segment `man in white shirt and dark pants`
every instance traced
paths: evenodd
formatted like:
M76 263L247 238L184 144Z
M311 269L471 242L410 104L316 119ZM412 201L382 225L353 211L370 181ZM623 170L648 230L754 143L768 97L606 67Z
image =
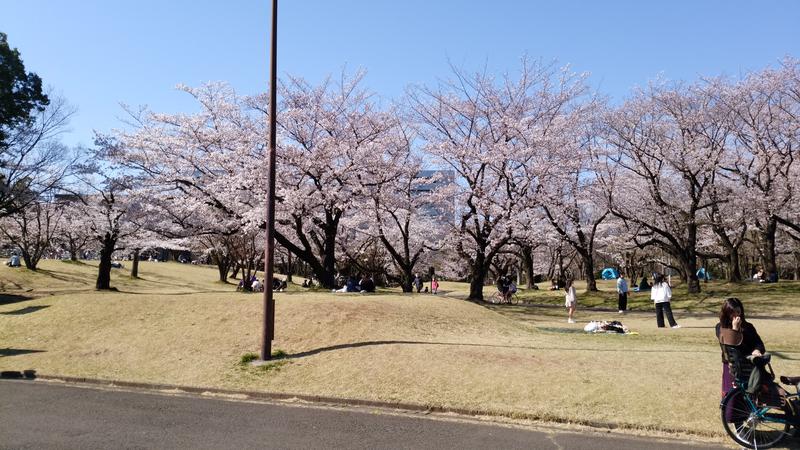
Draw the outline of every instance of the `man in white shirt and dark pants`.
M623 274L620 274L617 282L618 300L618 304L619 314L624 314L627 308L628 283L625 279Z
M668 321L671 327L677 330L681 326L677 324L672 314L670 302L672 295L670 286L662 274L656 274L654 277L654 282L651 291L651 299L655 304L657 322L657 326L662 329L665 325L663 316L666 315Z

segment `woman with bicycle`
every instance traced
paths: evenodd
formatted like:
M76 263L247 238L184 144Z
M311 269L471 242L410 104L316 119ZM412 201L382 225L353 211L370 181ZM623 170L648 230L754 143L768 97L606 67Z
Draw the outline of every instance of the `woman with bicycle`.
M716 326L716 334L720 344L735 346L741 355L761 356L766 352L764 344L754 326L746 321L743 304L738 298L728 298L723 302L719 317L719 322ZM733 387L734 379L732 375L724 351L722 357L722 397Z
M780 382L786 385L795 386L796 392L790 394L774 381L775 375L770 364L770 355L766 353L764 344L753 325L745 320L744 307L739 299L729 298L723 302L720 314L720 320L716 327L716 331L722 351L723 366L722 389L723 397L720 403L721 418L725 432L738 444L749 449L766 449L776 444L789 435L792 426L800 428L800 377L780 377Z

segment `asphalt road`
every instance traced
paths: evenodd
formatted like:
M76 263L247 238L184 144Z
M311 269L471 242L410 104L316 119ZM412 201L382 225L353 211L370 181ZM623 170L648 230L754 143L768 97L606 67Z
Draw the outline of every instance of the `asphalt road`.
M303 406L180 395L139 390L124 390L50 383L40 381L0 380L0 449L95 449L150 448L243 449L255 448L310 449L350 448L358 449L411 448L460 449L646 449L651 450L692 448L691 444L676 441L643 439L608 433L578 433L488 424L467 420L422 417L418 414L387 414L376 410ZM704 444L701 448L716 448Z

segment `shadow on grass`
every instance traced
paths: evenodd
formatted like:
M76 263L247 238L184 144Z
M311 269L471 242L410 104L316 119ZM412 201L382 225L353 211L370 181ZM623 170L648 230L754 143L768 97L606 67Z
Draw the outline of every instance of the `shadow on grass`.
M613 348L606 349L602 348L595 348L523 346L487 344L413 341L391 340L384 341L370 341L341 344L295 353L288 353L282 358L291 359L301 358L327 352L355 348L386 345L422 345L445 346L471 347L490 348L500 348L530 350L584 351L601 352L651 353L718 353L719 350L656 349L648 350L637 350ZM587 335L597 335L580 330L576 332ZM596 333L601 335L610 334L620 334L618 333ZM560 329L559 332L567 332ZM574 331L568 331L570 334Z
M38 269L37 272L38 273L44 274L52 278L62 281L79 284L85 285L89 285L92 283L86 279L74 276L68 276L62 273L44 269Z
M201 294L208 294L212 293L221 294L227 294L236 291L226 290L203 290L184 292L152 292L144 291L140 292L128 291L122 290L116 287L112 288L114 292L122 293L132 295L153 295L155 294L163 296L179 296Z
M26 354L35 353L46 352L45 350L25 349L3 348L5 349L0 349L0 357L14 356Z
M12 311L4 312L0 313L0 314L5 315L22 315L35 312L49 307L51 305L43 305L39 306L30 306L20 309Z
M570 328L548 327L537 327L538 330L545 332L555 333L572 334L586 334L585 330L578 328Z
M0 378L5 379L36 379L36 370L30 370L18 371L4 371L0 372Z
M792 357L788 356L788 353L796 353L794 352L782 352L770 350L769 353L776 356L780 359L785 360L800 360L800 357Z
M5 305L17 303L26 301L34 299L34 297L31 297L22 295L8 294L4 294L0 293L0 305Z

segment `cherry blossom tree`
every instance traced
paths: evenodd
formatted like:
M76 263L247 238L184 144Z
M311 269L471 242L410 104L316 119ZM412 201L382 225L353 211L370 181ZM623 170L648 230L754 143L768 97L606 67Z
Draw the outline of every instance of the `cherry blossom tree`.
M29 204L23 209L18 209L15 213L0 219L0 232L8 241L19 249L26 268L35 271L40 260L51 246L55 236L58 231L63 211L62 207L56 203L39 200Z
M556 70L552 67L524 60L519 75L515 78L506 75L500 82L483 72L471 76L454 69L455 80L442 83L436 88L417 87L409 92L409 101L414 112L424 144L424 150L444 166L455 171L462 189L457 197L459 218L453 230L451 243L461 259L468 262L470 269L470 300L482 300L484 282L493 260L511 241L515 233L512 218L532 202L527 199L537 191L537 168L532 165L535 154L547 150L548 132L570 103L585 92L583 77L572 74L568 69Z
M595 239L598 228L609 214L609 210L603 199L603 190L596 174L599 162L596 153L601 150L597 144L598 130L596 116L602 106L593 101L585 104L562 116L558 122L557 129L550 132L557 137L552 139L551 151L538 154L539 163L535 165L541 169L537 200L543 211L548 223L581 258L581 267L587 283L587 291L596 291L595 272Z
M777 273L775 249L776 234L779 223L800 231L800 225L786 218L788 211L797 201L798 148L800 135L800 70L797 60L787 60L781 68L752 73L738 83L729 87L720 81L714 85L721 91L720 99L732 109L731 123L734 139L731 155L722 168L723 175L734 178L743 188L741 192L748 204L758 212L753 215L753 224L758 233L759 248L765 273L769 276Z
M708 91L697 85L669 85L653 83L647 91L640 91L630 100L607 116L607 141L616 153L610 156L614 165L611 172L606 173L604 180L612 213L637 230L634 240L639 247L656 246L675 258L681 273L686 279L690 294L701 291L697 276L698 240L698 229L702 224L702 212L713 205L708 192L714 182L717 167L723 157L729 130L725 123L726 119L725 110Z
M281 148L278 154L276 241L308 265L324 287L333 288L336 271L336 243L342 218L364 195L363 177L368 176L370 166L391 171L391 166L378 165L386 151L397 145L393 131L398 124L393 114L379 110L371 94L362 87L363 71L351 76L345 74L336 82L329 78L316 87L299 78L290 78L281 85L282 106L278 118L281 140ZM260 97L253 102L259 110L266 111L266 98Z
M448 224L452 225L453 210L452 199L445 191L453 180L447 179L446 172L422 171L422 161L412 153L411 146L413 138L398 127L397 146L384 153L384 159L371 165L363 179L365 194L365 203L360 211L366 213L358 228L379 241L387 253L394 269L388 272L392 278L399 282L404 292L411 292L416 268L426 252L439 251Z
M61 226L56 230L55 239L59 246L68 253L71 261L77 261L81 255L82 252L93 238L90 230L91 224L90 218L87 216L85 207L77 195L70 195L65 199L60 201L62 209Z

